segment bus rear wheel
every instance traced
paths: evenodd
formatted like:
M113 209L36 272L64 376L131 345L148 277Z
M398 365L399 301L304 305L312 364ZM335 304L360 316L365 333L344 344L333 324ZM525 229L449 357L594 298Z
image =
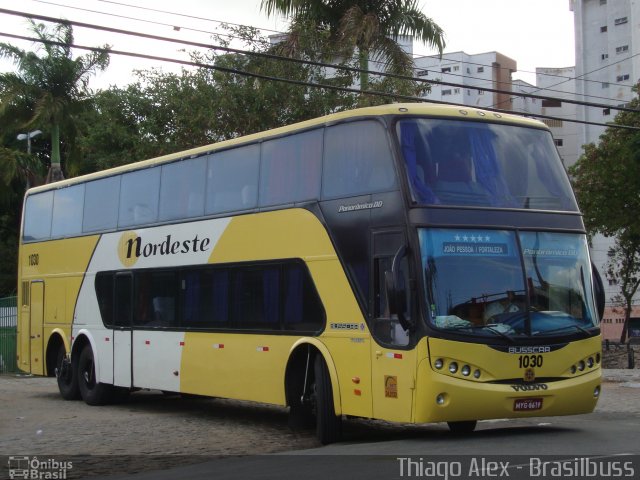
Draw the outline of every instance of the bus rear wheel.
M319 441L323 444L327 444L335 442L340 439L342 431L342 421L340 416L336 415L334 407L331 381L328 368L321 355L317 355L314 362L314 384L312 388L316 417L316 435Z
M472 433L475 429L478 422L474 420L472 421L467 421L447 422L449 428L452 433L457 434L468 434Z
M78 363L78 383L81 396L84 401L89 405L103 405L109 403L113 400L113 386L98 382L96 377L95 368L94 356L90 345L86 345L81 352Z
M77 400L81 398L77 377L77 369L73 367L72 363L66 354L66 350L64 344L61 344L58 350L56 358L55 375L57 379L58 388L63 399L68 400Z

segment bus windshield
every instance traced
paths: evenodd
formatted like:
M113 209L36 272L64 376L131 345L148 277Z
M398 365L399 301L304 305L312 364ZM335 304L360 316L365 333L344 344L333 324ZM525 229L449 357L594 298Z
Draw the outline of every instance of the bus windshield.
M437 119L411 118L398 121L397 132L413 196L418 204L429 205L451 205L548 210L577 211L577 205L567 176L563 168L549 131L533 128L468 121Z
M483 336L538 336L585 332L596 325L596 318L586 237L579 234L502 231L495 230L419 229L419 236L427 302L429 306L429 320L436 328Z

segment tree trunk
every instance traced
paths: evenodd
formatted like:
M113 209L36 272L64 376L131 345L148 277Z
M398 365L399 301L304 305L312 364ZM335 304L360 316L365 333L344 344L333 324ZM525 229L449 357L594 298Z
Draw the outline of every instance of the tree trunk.
M622 330L620 342L624 344L627 340L627 337L630 319L632 306L632 298L627 298L629 299L625 299L626 303L625 308L625 317Z
M368 50L364 49L359 49L359 69L361 70L360 75L360 88L362 92L368 89L369 84L368 77L368 73L364 71L368 69Z
M56 121L52 127L51 138L52 142L51 159L51 163L45 183L50 183L64 180L64 176L61 168L60 145L60 130L59 125Z

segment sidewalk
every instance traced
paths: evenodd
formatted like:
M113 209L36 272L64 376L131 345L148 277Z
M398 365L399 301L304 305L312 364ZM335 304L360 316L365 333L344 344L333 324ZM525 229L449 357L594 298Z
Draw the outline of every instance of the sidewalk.
M636 368L637 369L603 369L603 376L605 381L614 382L640 382L640 369Z

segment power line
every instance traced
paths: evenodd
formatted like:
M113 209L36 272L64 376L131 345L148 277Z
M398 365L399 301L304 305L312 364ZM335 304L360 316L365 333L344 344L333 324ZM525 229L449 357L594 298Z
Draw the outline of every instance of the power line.
M263 52L257 52L221 46L149 34L71 20L60 20L52 17L4 9L0 9L0 13L18 16L35 18L55 23L65 23L79 27L93 29L154 40L176 43L202 48L224 51L230 53L252 56L318 67L342 70L352 73L366 74L388 77L401 80L463 88L468 88L468 85L438 80L430 80L402 75L356 68L347 66L281 56ZM617 106L538 95L527 93L516 93L512 91L483 87L474 87L475 89L487 92L510 95L517 97L556 101L596 108L605 108L622 111L637 112L638 110L622 106ZM536 114L539 118L543 118L541 114Z
M149 7L145 7L112 0L98 0L98 2L118 5L142 10L149 11L188 18L219 23L225 23L236 26L246 27L249 25L238 24L209 18L174 12ZM550 74L538 74L540 73L524 70L516 70L516 72L564 78L568 80L576 79L579 77L572 77ZM439 57L439 55L433 55L413 54L414 58L432 58ZM493 68L493 65L462 61L462 63ZM286 32L264 28L259 29L278 34L286 34ZM595 80L581 79L586 82L601 83ZM615 62L604 67L612 66L621 62ZM498 67L499 69L510 70L508 67ZM50 3L43 0L33 0L44 3ZM623 60L633 59L633 56L627 58ZM456 60L450 59L445 59L453 62ZM621 85L632 87L635 85ZM68 8L77 8L69 6ZM540 90L546 90L545 87Z
M470 109L468 105L444 102L417 97L369 90L365 90L307 81L303 81L271 76L225 67L198 62L175 59L145 54L73 44L69 47L96 52L105 52L110 54L127 56L208 69L243 76L251 77L269 81L276 81L301 86L339 91L347 93L362 94L418 102L451 105ZM561 118L539 114L527 114L531 117L565 121L573 123L587 124L639 131L640 127L592 122ZM0 32L0 36L53 45L64 46L69 45L62 42ZM518 112L489 108L484 108L483 110L522 116L522 112Z
M135 5L109 0L97 0L103 3L118 5L137 9L193 19L255 29L285 35L285 32L263 28L259 28L248 25L240 24L202 17ZM36 2L111 16L176 28L175 25L152 21L129 16L97 11L69 5L62 4L44 0L34 0ZM510 70L508 67L496 67L492 65L478 63L461 60L447 59L447 60L455 63L443 64L444 65L453 65L458 63ZM513 83L507 82L494 81L478 77L448 73L450 75L498 84L510 85ZM534 89L531 93L543 91L562 93L567 93L575 96L579 93L554 90L550 87L566 82L562 81L549 87L542 87ZM181 26L178 28L203 33L208 33L231 38L240 38L236 36L196 29L189 27ZM580 77L570 77L548 74L542 74L521 70L515 72L532 73L539 75L551 76L568 79L566 81L579 78ZM584 94L579 94L584 98L592 98L604 100L617 101L616 99L594 95L588 95ZM423 55L413 54L413 60L421 58L435 58L435 55ZM594 80L582 79L583 82L601 83ZM382 62L370 59L369 63L385 64ZM476 88L476 86L466 85L463 88ZM505 102L499 102L491 107L496 107ZM628 86L630 89L633 86L622 84L618 86ZM269 44L269 42L258 40L262 43ZM608 66L612 66L621 62L616 62ZM606 108L612 108L609 104Z

